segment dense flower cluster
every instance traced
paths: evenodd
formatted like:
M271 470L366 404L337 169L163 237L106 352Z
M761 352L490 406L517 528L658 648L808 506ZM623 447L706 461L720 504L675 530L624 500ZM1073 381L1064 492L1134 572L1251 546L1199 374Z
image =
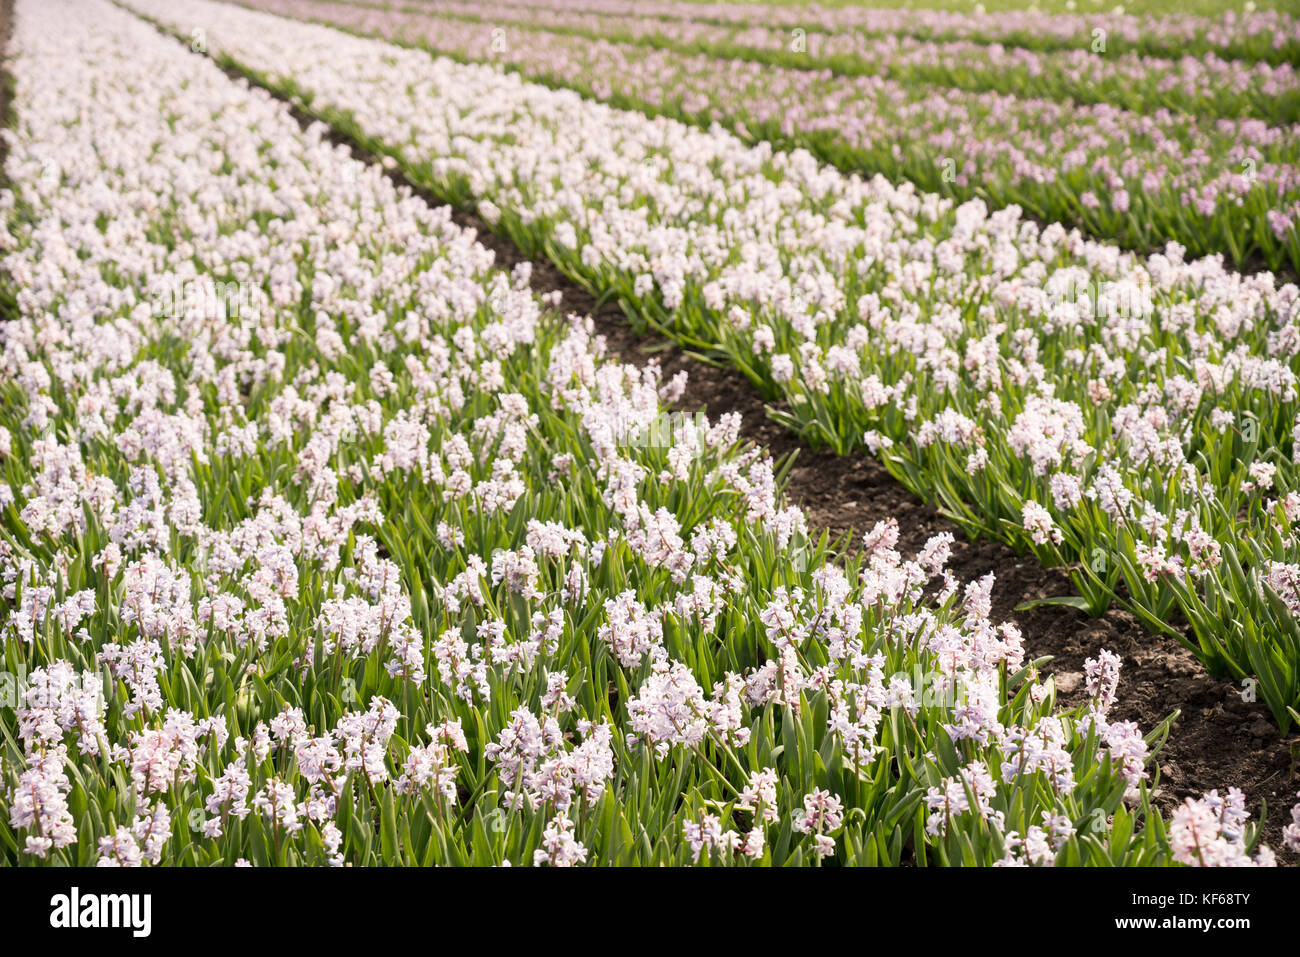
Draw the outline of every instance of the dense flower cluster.
M779 28L866 35L887 34L942 40L975 40L1048 50L1087 46L1097 28L1105 29L1114 45L1162 55L1196 54L1209 51L1225 56L1267 59L1279 63L1295 61L1288 53L1300 45L1300 18L1280 10L1256 9L1253 3L1246 4L1245 12L1229 10L1213 17L1174 13L1126 12L1122 5L1086 12L1076 0L1000 10L946 8L942 3L919 8L851 5L735 3L724 0L653 0L631 4L626 0L516 0L511 7L534 22L555 26L573 22L573 16L600 17L600 24L626 22L629 32L663 31L665 22L683 32L710 25L737 27L760 23ZM469 4L462 0L420 0L420 7L459 16L476 16L494 6ZM378 5L412 8L412 0L378 0ZM1087 0L1097 7L1102 0Z
M527 269L505 274L468 230L331 143L322 124L300 127L286 108L107 0L19 0L13 50L16 126L8 136L4 315L0 322L0 489L0 640L27 680L19 707L0 710L0 853L9 861L111 866L174 864L855 864L929 862L1066 864L1267 861L1238 796L1209 795L1166 830L1154 824L1141 731L1108 717L1118 676L1111 656L1089 665L1089 704L1063 711L1026 657L1017 628L991 619L991 577L962 585L947 568L953 537L938 534L914 557L900 554L897 523L880 523L850 561L808 544L804 513L784 500L770 455L738 441L737 422L700 419L662 444L625 441L659 421L683 383L608 358L588 319L559 313L529 290ZM773 308L812 324L847 300L823 269L773 295L740 269L708 294L730 302L744 289L754 316ZM444 65L439 87L490 115L496 85L534 99L539 117L576 102L489 71ZM230 53L275 49L301 27L232 10L204 39ZM679 256L681 237L656 222L639 273L683 296L704 264ZM150 298L186 281L242 284L237 311L222 297ZM378 60L355 59L383 85L402 51L378 47ZM688 222L699 201L662 183L662 202ZM982 436L950 418L935 428L974 443ZM784 161L811 187L821 174L800 157ZM493 191L501 215L519 216L520 203ZM1016 340L1026 369L1035 364L1029 342ZM853 203L884 188L856 183ZM952 211L930 198L932 222ZM474 151L469 109L462 148Z
M356 134L383 145L414 177L451 198L491 204L497 227L663 328L709 344L789 401L791 420L845 452L863 444L882 455L895 473L977 530L1010 539L1051 563L1074 563L1074 582L1090 608L1099 612L1126 585L1129 605L1152 631L1177 638L1165 611L1177 606L1200 639L1191 645L1214 670L1258 677L1264 698L1283 727L1300 701L1300 664L1257 569L1300 563L1295 497L1300 489L1293 453L1300 416L1300 290L1266 273L1243 277L1215 258L1189 260L1176 242L1147 259L975 199L964 204L883 180L846 175L805 153L752 145L716 126L706 130L603 105L481 66L468 66L339 31L200 0L131 2L178 29L191 22L210 23L213 48ZM679 577L689 573L684 552L656 517L652 540Z
M790 29L753 27L742 30L650 20L633 30L623 16L593 22L584 12L563 32L535 29L531 11L485 8L432 17L426 5L399 4L390 9L331 0L242 0L255 8L344 27L462 59L500 63L540 82L566 86L603 100L624 102L700 124L723 123L747 141L757 137L806 149L847 171L873 171L957 198L989 197L1139 248L1154 248L1173 238L1195 254L1224 253L1240 264L1261 256L1270 266L1300 268L1300 83L1290 62L1228 61L1213 55L1154 58L1080 48L1042 53L965 41L944 43L842 31L799 37L803 51L789 53Z
M543 6L441 2L432 4L390 3L388 13L428 13L532 30L536 28L608 40L646 43L691 52L701 49L716 55L737 55L791 65L832 67L837 74L885 74L908 86L928 82L965 90L992 90L1133 107L1145 111L1168 108L1221 115L1241 113L1284 122L1297 119L1298 81L1292 63L1256 59L1225 59L1211 48L1194 57L1175 46L1165 58L1110 47L1111 22L1100 18L1077 44L1048 50L972 37L935 38L908 34L907 30L856 29L848 25L819 27L817 12L795 16L793 26L771 25L773 20L790 19L790 12L767 19L755 9L744 26L714 23L677 8L677 16L628 15L627 11L605 14ZM1292 25L1292 37L1299 36L1294 17L1278 17L1279 25ZM1116 37L1116 47L1128 46L1121 35Z

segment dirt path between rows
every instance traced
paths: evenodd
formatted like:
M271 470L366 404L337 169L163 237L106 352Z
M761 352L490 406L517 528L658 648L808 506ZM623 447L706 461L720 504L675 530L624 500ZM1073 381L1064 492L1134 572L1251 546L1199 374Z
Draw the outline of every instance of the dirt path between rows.
M767 405L739 372L702 363L665 338L637 335L617 303L598 306L593 296L546 260L528 259L512 242L495 234L473 211L455 210L456 223L476 230L481 243L495 252L498 265L506 270L523 261L532 262L532 286L537 293L560 291L564 310L591 316L612 353L628 362L658 361L667 376L686 369L689 386L676 408L684 412L741 413L743 437L770 450L774 457L797 454L785 493L807 511L810 529L858 538L878 520L896 518L902 531L901 549L915 551L931 536L949 530L956 537L950 569L964 581L994 571L993 617L1013 621L1022 629L1029 657L1054 656L1047 670L1056 676L1060 702L1068 706L1083 700L1082 663L1106 647L1123 660L1115 718L1136 721L1147 731L1175 711L1182 712L1158 758L1159 778L1155 801L1167 814L1185 798L1240 787L1256 821L1265 802L1268 810L1263 838L1284 862L1295 859L1283 849L1281 835L1300 784L1295 770L1300 734L1283 740L1262 701L1245 701L1240 685L1211 677L1191 652L1171 640L1150 635L1129 612L1113 608L1098 619L1066 606L1045 606L1019 613L1014 607L1027 600L1073 593L1067 573L1047 568L994 540L969 540L961 530L899 484L878 461L858 455L841 457L826 449L813 449L767 417ZM434 206L446 205L439 197L385 166L386 176ZM379 164L379 158L331 127L330 138L366 162ZM270 89L304 127L319 121ZM236 80L261 86L238 70L225 70Z

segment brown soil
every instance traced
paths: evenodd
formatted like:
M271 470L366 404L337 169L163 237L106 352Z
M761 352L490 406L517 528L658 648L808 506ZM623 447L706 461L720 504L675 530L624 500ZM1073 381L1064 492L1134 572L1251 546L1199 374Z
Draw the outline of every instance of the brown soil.
M1210 676L1190 651L1173 641L1149 634L1130 613L1115 607L1097 619L1066 606L1045 606L1022 612L1013 609L1024 601L1073 593L1068 576L1062 569L1049 569L993 540L970 541L961 530L903 487L877 461L858 455L840 457L825 449L812 449L767 417L768 406L739 372L701 362L659 336L637 336L617 303L596 307L595 298L546 260L532 260L532 287L539 293L560 290L564 310L592 316L611 352L632 363L657 359L667 376L685 368L689 374L687 391L678 405L682 411L740 412L743 437L767 447L776 458L797 452L786 492L806 509L810 528L858 537L880 519L894 517L903 532L900 549L918 550L930 536L949 530L956 538L950 569L964 581L995 572L994 619L1014 621L1021 628L1029 657L1053 656L1046 670L1057 677L1059 701L1068 706L1083 700L1083 662L1106 647L1123 660L1115 717L1150 729L1176 711L1181 713L1158 757L1157 805L1167 813L1184 800L1214 789L1241 788L1254 819L1268 806L1262 839L1286 862L1296 857L1284 851L1280 835L1300 786L1296 765L1300 734L1283 739L1262 701L1243 702L1239 685ZM508 240L496 235L472 211L456 210L455 222L478 231L478 241L495 252L499 266L508 269L527 258ZM436 206L444 201L393 170L385 170L391 180ZM331 140L349 146L358 158L375 164L378 158L335 130ZM304 126L317 121L289 103L295 118Z

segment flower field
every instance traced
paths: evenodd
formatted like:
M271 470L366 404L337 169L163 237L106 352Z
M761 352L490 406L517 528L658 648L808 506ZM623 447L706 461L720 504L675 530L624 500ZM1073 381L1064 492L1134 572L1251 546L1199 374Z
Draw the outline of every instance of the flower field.
M804 149L846 172L873 171L958 200L980 198L999 206L1017 204L1040 220L1080 227L1136 248L1157 249L1173 238L1194 256L1222 253L1231 263L1300 268L1300 156L1294 103L1297 79L1292 65L1246 67L1205 52L1209 62L1084 53L1083 64L1004 63L1005 52L981 68L967 45L947 51L933 43L884 44L865 36L879 62L842 67L845 56L819 57L817 34L793 38L781 31L744 45L718 36L708 55L671 25L662 27L673 41L631 42L592 34L528 28L509 21L466 20L426 13L409 5L386 9L327 0L255 0L254 7L386 38L466 60L499 61L532 80L581 91L604 101L698 123L721 122L743 137ZM807 44L807 53L768 49L778 41ZM613 25L606 35L645 38L641 32ZM1024 95L1026 87L1057 95L1072 90L1072 99Z
M1120 653L1098 648L1067 679L1015 614L1128 615L1149 645L1187 652L1200 677L1248 703L1281 756L1300 720L1300 142L1300 17L1280 9L1000 10L777 6L600 0L467 4L454 0L15 0L8 43L0 308L0 863L33 866L782 866L1274 866L1300 854L1294 761L1269 805L1231 771L1192 794L1164 790L1161 754L1180 714L1134 720ZM906 516L879 515L847 537L810 518L786 460L750 438L738 411L699 410L692 391L709 370L732 370L801 445L876 460L947 523L914 549ZM953 555L972 536L1062 573L1069 594L1025 597L1007 616L994 611L998 566L958 575ZM690 357L689 372L619 348L572 301L615 307L634 334Z

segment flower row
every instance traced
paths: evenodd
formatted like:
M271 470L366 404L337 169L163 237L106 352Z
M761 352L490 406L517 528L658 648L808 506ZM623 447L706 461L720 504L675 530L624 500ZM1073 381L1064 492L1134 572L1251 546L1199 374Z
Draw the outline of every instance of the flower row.
M1155 57L1115 48L1105 27L1098 27L1073 49L1047 50L976 39L934 39L897 33L776 25L756 16L744 26L726 26L697 21L521 8L507 3L442 3L431 9L415 0L385 4L366 0L352 0L358 6L385 9L402 14L421 14L470 19L493 27L538 28L617 42L649 43L687 53L698 52L735 59L750 59L801 69L830 68L838 75L880 75L905 86L924 84L978 92L989 91L1055 100L1103 104L1146 113L1166 109L1209 116L1256 117L1276 126L1300 121L1300 81L1292 64L1224 58L1209 50Z
M735 419L681 418L669 433L652 428L685 383L604 358L587 320L562 316L529 292L527 268L505 275L471 233L330 142L321 124L300 128L284 106L105 0L18 0L13 55L16 127L8 134L4 310L0 326L0 693L0 859L61 864L927 864L1271 864L1237 790L1189 801L1166 822L1150 806L1152 735L1110 715L1120 674L1112 654L1088 663L1088 702L1064 713L1014 627L989 619L991 577L963 585L944 570L951 538L939 535L911 560L896 552L897 526L878 525L853 561L829 561L826 542L808 542L803 513L782 503L770 457L737 444ZM423 75L472 112L502 86L498 73L456 67ZM307 55L291 28L255 18L252 33Z
M1238 264L1262 261L1270 268L1300 267L1300 137L1295 126L1273 128L1256 119L1203 120L1166 110L1147 115L1106 105L1077 106L1055 101L955 90L941 85L900 83L880 76L845 76L649 46L364 7L324 0L246 0L251 7L328 24L471 61L498 62L535 81L564 86L613 103L706 125L720 121L746 138L764 138L781 145L802 147L846 171L876 172L960 199L979 197L1000 205L1019 205L1041 219L1079 227L1134 249L1156 249L1173 237L1195 256L1223 252Z
M1176 243L1145 260L1054 226L1040 227L1009 208L991 214L979 200L961 204L883 180L847 176L804 153L748 145L719 127L705 130L617 109L484 67L467 66L323 27L191 0L178 4L133 0L132 5L174 25L208 22L214 50L404 166L410 175L458 204L476 205L489 223L644 321L730 360L770 395L788 401L790 425L842 452L863 446L881 455L897 476L971 530L993 534L1072 568L1079 603L1096 612L1121 599L1154 631L1184 638L1170 623L1180 611L1193 628L1192 646L1214 672L1257 681L1280 725L1288 726L1300 701L1300 547L1292 524L1300 520L1300 482L1293 451L1300 428L1300 299L1296 286L1227 271L1218 259L1186 260Z
M888 34L940 41L962 40L1043 50L1090 48L1098 29L1106 32L1110 45L1120 51L1159 56L1196 55L1209 52L1224 58L1258 60L1279 64L1294 62L1300 46L1300 17L1279 10L1225 11L1209 17L1179 13L1124 13L1111 8L1089 12L1013 9L992 11L847 5L825 7L815 4L783 5L708 3L697 0L656 0L632 4L624 0L520 0L512 6L538 24L549 27L578 14L636 21L649 20L669 21L668 26L702 24L742 27L759 22L776 28L841 33ZM417 6L437 12L464 12L463 0L374 0L377 6Z

